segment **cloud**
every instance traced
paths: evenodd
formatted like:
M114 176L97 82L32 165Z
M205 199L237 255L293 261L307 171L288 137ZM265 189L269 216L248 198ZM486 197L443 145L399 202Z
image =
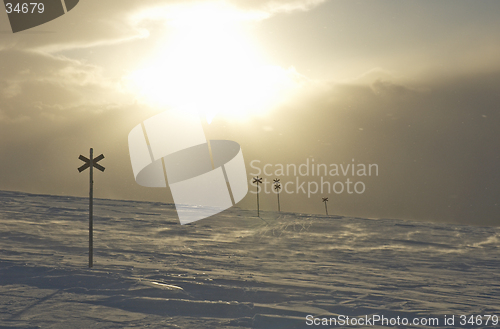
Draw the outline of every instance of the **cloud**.
M389 94L387 93L394 95L403 95L411 89L407 87L406 86L389 81L378 79L372 83L371 86L373 91L377 94Z
M54 113L84 105L118 103L131 99L119 92L120 80L106 78L99 67L63 57L54 56L38 52L23 50L5 50L0 52L3 64L0 68L0 104L3 120L15 120L19 117L28 117L34 119L39 115L48 111Z
M136 23L133 18L135 13L149 7L157 6L158 1L127 1L112 0L108 1L81 1L74 10L54 20L33 29L14 34L6 33L10 28L6 14L0 13L6 16L1 21L0 29L4 32L0 44L0 48L33 49L45 52L55 52L63 50L114 44L148 36L147 30ZM164 1L163 5L179 1Z
M321 4L327 0L261 0L253 1L233 0L219 1L221 0L205 1L167 0L161 1L149 0L139 1L110 0L106 1L81 1L74 10L54 20L35 28L19 33L11 34L6 12L0 12L0 31L3 31L0 43L0 48L29 49L52 53L64 50L110 45L148 37L152 21L168 18L170 12L175 12L179 7L228 6L234 8L233 14L241 18L262 19L281 12L289 12L297 10L305 11ZM162 15L166 17L158 17Z

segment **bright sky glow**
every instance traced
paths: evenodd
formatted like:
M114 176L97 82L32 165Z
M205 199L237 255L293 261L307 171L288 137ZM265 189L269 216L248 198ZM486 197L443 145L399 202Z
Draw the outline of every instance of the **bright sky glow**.
M134 72L128 77L132 82L131 86L146 101L160 107L172 107L185 110L194 110L205 116L209 122L217 114L239 119L244 119L250 115L263 114L286 98L297 85L293 78L296 74L294 69L287 70L277 66L269 65L257 51L257 47L253 45L240 26L245 20L256 19L226 6L197 4L174 7L169 10L150 12L142 15L157 18L162 14L168 29L173 29L173 36L166 40L163 48L148 65Z

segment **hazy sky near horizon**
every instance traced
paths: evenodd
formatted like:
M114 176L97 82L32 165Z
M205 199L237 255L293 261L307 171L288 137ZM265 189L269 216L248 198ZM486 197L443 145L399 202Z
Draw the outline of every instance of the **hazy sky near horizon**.
M95 197L173 202L168 189L143 188L134 182L126 139L131 128L159 112L187 105L199 107L212 124L203 123L207 137L230 139L241 144L249 178L265 165L314 163L335 164L378 164L378 177L323 177L330 182L362 181L367 188L362 194L330 193L329 213L366 217L385 217L485 225L500 225L500 41L499 1L354 1L350 0L166 1L85 0L61 18L13 35L5 11L0 14L0 189L49 194L87 196L88 174L77 172L79 154L87 155L90 147L105 155L105 173L95 173ZM321 213L325 210L320 198L328 193L281 195L283 211ZM280 176L283 182L318 182L321 176ZM276 210L276 196L272 194L261 196L264 210ZM239 206L250 209L255 207L255 194L249 193ZM277 178L274 172L265 179Z

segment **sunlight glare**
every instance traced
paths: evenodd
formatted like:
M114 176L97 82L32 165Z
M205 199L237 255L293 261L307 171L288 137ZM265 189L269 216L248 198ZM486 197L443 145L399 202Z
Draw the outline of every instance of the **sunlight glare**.
M294 70L286 70L280 67L267 65L242 30L241 24L246 19L239 11L222 6L188 5L164 12L163 14L169 28L174 30L174 36L167 41L163 49L149 65L134 72L129 76L134 88L146 101L161 107L172 107L185 110L195 110L206 117L209 123L217 113L229 117L243 119L251 115L262 114L275 106L287 96L295 87Z

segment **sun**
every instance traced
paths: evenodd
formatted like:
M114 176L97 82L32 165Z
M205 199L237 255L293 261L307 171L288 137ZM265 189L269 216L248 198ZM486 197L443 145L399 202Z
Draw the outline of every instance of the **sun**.
M162 17L171 33L164 46L146 66L132 73L128 78L132 82L134 90L146 101L163 108L168 107L197 112L206 117L209 123L216 114L239 119L244 119L251 115L263 114L281 102L294 87L293 70L288 70L266 63L257 46L252 43L243 26L248 20L255 19L233 8L218 4L199 4L169 7L162 11L156 11L150 14Z

